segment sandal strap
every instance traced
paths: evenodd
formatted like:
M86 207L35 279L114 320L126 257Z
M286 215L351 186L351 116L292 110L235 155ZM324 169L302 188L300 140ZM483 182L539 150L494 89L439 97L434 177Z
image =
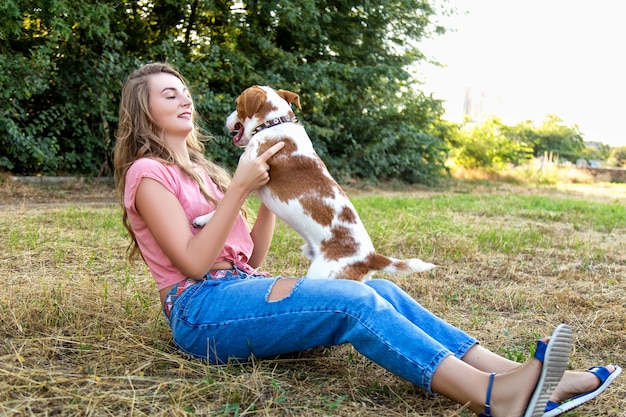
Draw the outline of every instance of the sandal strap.
M546 343L541 340L537 340L535 353L533 354L534 358L538 360L542 363L544 362L545 355L548 344Z
M481 414L480 417L492 417L491 414L491 404L490 404L493 385L496 373L491 373L489 379L489 381L486 395L485 406L485 413Z
M600 380L600 381L601 386L607 379L611 374L608 370L606 366L593 366L586 371L593 374Z

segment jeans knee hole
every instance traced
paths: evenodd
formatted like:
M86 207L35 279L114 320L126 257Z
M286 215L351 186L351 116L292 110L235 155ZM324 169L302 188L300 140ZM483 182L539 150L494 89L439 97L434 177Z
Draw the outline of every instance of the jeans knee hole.
M275 302L283 300L289 298L293 293L300 281L300 280L293 277L278 277L269 288L266 297L266 302Z

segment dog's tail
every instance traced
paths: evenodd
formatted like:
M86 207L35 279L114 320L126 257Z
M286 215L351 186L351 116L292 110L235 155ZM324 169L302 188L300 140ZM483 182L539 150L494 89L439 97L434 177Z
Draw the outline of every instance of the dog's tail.
M330 278L339 278L364 282L369 280L376 271L398 274L406 274L426 271L437 267L434 264L428 263L416 258L401 260L389 257L372 252L362 260L349 264L342 268L331 272L328 276ZM313 272L312 276L327 276L318 272ZM313 264L308 273L312 273Z
M372 269L378 270L384 272L398 274L406 274L416 272L423 272L434 268L437 266L417 258L401 260L375 253L371 259L373 267Z

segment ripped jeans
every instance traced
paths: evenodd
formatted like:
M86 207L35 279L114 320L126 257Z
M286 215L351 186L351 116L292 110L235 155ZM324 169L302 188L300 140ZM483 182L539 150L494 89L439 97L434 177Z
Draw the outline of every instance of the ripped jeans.
M300 278L289 295L277 301L267 301L274 282L282 277L268 278L264 276L250 275L238 270L233 274L226 274L222 279L201 281L184 290L173 303L170 315L170 325L175 343L182 351L215 364L225 363L232 359L265 358L309 349L320 346L330 346L351 343L356 350L382 367L431 393L431 382L433 374L443 359L450 355L460 358L478 341L429 312L393 283L382 279L374 279L365 283L347 280Z

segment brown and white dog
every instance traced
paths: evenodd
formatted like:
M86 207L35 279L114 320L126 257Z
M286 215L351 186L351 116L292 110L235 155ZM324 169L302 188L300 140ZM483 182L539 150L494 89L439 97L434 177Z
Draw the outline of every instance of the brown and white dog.
M313 149L312 143L304 128L297 120L291 108L292 103L301 108L298 94L284 90L275 90L266 86L254 86L245 90L236 100L236 109L227 119L226 126L230 132L236 132L233 141L236 146L252 148L250 157L255 158L277 142L282 141L286 146L267 161L270 166L270 182L258 190L258 194L263 203L281 219L293 228L306 241L301 250L312 261L306 276L312 278L340 278L363 281L367 281L375 271L395 273L419 272L431 269L436 266L418 259L400 260L377 254L369 236L350 200L329 173L325 165ZM194 219L194 225L199 227L207 223L209 214Z

